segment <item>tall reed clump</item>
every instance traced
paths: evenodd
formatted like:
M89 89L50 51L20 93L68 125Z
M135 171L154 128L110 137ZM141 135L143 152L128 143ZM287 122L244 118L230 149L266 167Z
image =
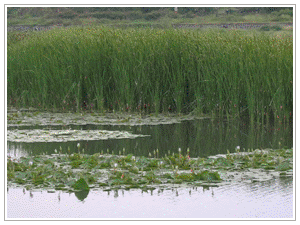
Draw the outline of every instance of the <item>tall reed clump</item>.
M179 113L187 113L194 110L204 114L209 114L217 116L231 116L235 117L243 115L249 116L252 121L264 121L270 113L274 119L284 119L292 113L293 103L293 37L287 35L283 36L269 36L257 31L188 30L163 29L114 29L102 27L86 28L73 28L69 29L52 30L8 46L8 102L12 104L16 102L25 106L34 106L39 105L47 109L55 107L62 109L73 108L81 109L83 100L89 106L101 111L113 109L117 111L161 112L172 111Z

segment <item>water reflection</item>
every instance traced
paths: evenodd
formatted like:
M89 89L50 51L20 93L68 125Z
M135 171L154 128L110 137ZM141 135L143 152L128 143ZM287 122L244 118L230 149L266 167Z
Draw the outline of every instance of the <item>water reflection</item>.
M28 149L24 148L23 147L22 143L11 143L13 144L8 144L8 149L7 156L12 158L13 159L19 158L22 157L27 157L31 154L28 153Z
M68 147L72 153L77 151L77 143L80 143L81 149L85 149L85 154L92 154L104 152L114 152L114 154L132 154L138 156L147 156L158 148L160 157L173 152L177 153L180 147L184 155L189 147L191 157L205 157L211 155L222 154L226 154L227 149L233 152L236 146L240 146L241 151L259 148L272 148L276 149L284 147L292 148L293 144L293 129L292 124L284 123L275 123L262 126L256 125L252 126L244 121L223 121L204 119L203 120L185 121L175 124L148 125L140 126L107 126L85 125L84 129L97 130L113 130L128 131L136 134L151 135L148 137L140 137L133 139L114 139L94 141L52 142L42 143L24 143L8 142L8 155L26 156L29 154L35 155L44 153L47 154L54 154L56 149L62 149L62 153L68 153ZM76 125L69 125L73 129L79 130L83 127ZM63 126L53 126L52 129L62 129ZM33 129L33 127L18 127L18 129ZM35 126L35 130L43 128Z
M119 196L118 191L119 190L114 190L114 198L117 198Z
M290 178L284 178L265 182L255 183L239 183L226 185L218 187L182 187L178 186L171 188L158 188L149 192L142 192L138 189L123 190L125 189L113 190L113 195L100 189L91 191L87 194L67 193L60 191L53 193L49 193L46 191L27 191L21 188L9 188L7 195L7 214L9 218L28 218L32 217L39 218L74 218L78 217L83 218L201 218L289 218L293 217L293 180Z
M83 201L86 197L87 199L87 197L89 193L90 192L86 190L82 190L82 191L75 192L75 196L76 196L78 200Z

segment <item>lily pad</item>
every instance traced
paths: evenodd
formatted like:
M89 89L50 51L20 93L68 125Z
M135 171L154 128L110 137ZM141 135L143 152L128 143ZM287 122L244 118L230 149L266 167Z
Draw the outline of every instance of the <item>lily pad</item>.
M8 130L7 135L7 140L13 142L26 142L30 143L35 142L64 142L78 140L94 140L119 139L128 138L145 137L151 135L132 134L126 131L113 131L101 130L103 131L95 130L66 130L68 131L62 130L44 130L36 129L34 130Z
M62 156L57 154L42 156L36 156L24 157L17 160L12 160L9 156L7 162L7 174L8 184L14 184L42 188L48 187L57 190L68 190L72 192L86 190L93 188L105 187L110 188L137 188L141 185L149 185L157 187L174 185L178 186L189 185L206 184L218 183L218 185L222 185L227 182L262 182L276 178L288 176L293 176L292 163L292 158L287 159L281 156L283 150L278 151L270 151L267 157L263 156L257 157L239 153L239 157L233 158L228 162L233 165L229 167L225 166L228 161L228 158L219 159L215 156L212 161L205 158L198 158L189 159L188 157L176 154L167 156L162 158L156 158L136 157L132 155L122 156L104 154L85 155L78 153L70 156L68 155ZM74 163L79 163L78 168L74 169ZM149 165L157 165L162 162L163 165L149 167ZM286 175L281 174L277 171L284 171ZM227 155L232 156L229 152Z
M291 163L287 160L282 162L277 166L276 165L275 170L278 171L285 171L290 169L291 168L290 164Z
M74 189L79 190L88 190L90 189L86 181L84 180L86 179L80 178L81 179L77 180L73 186Z

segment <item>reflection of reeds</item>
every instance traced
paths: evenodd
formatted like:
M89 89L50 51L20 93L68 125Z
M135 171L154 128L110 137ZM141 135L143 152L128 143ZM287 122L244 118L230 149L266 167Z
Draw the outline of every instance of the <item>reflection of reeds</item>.
M277 118L288 117L292 110L292 88L293 36L281 36L271 37L259 32L207 30L199 32L195 30L151 29L116 29L100 27L96 28L85 28L56 29L38 34L24 36L22 40L14 44L9 44L8 53L8 97L10 104L26 106L38 106L49 109L56 108L62 109L67 106L80 109L82 102L86 100L89 104L94 103L97 110L136 111L143 113L174 111L180 113L194 110L203 113L212 114L218 116L232 116L237 117L243 114L250 116L252 121L257 120L262 121L267 113L272 113Z

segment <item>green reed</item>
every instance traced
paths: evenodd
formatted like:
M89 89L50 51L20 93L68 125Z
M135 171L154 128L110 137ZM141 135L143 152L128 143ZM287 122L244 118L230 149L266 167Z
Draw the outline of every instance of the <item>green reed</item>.
M256 31L247 31L233 30L229 31L217 30L133 29L115 29L102 27L86 28L79 28L75 27L68 29L56 29L27 37L15 43L8 45L8 104L47 108L70 109L81 109L81 101L86 100L89 107L102 111L115 109L116 111L165 112L169 110L179 113L186 113L193 110L206 114L237 117L243 115L250 116L252 121L263 121L266 113L271 113L275 116L286 117L292 112L293 98L293 69L293 39L291 35L272 36Z

